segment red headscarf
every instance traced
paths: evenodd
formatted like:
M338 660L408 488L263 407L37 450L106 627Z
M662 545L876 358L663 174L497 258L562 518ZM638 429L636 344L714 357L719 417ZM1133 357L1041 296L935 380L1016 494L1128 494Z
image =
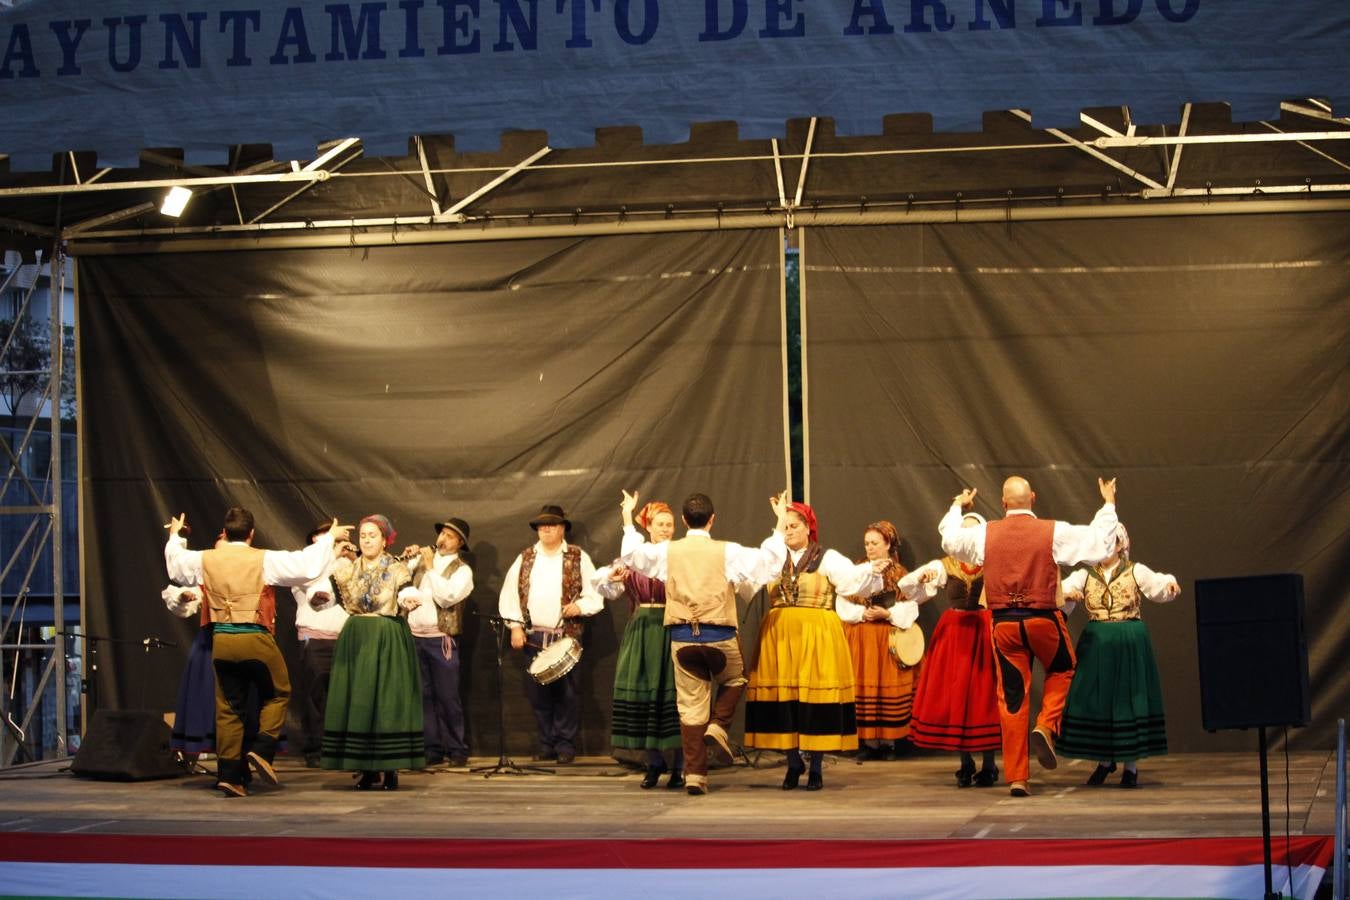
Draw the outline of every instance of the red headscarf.
M808 531L808 541L811 543L818 543L817 522L817 518L812 508L808 504L797 502L793 502L789 504L789 509L800 515L806 524Z
M650 530L651 523L655 516L660 513L667 513L671 514L673 519L673 511L669 505L660 501L651 501L644 505L635 517L635 522L644 530Z

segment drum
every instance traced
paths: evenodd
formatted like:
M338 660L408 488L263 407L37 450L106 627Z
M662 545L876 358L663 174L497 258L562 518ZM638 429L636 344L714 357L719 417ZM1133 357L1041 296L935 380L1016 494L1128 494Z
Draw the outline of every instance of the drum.
M906 629L892 628L889 637L889 648L892 658L903 668L911 668L917 665L922 659L925 648L924 634L916 623Z
M574 637L565 635L557 639L538 653L530 664L527 671L532 678L541 685L547 685L565 676L580 660L582 651L581 643Z

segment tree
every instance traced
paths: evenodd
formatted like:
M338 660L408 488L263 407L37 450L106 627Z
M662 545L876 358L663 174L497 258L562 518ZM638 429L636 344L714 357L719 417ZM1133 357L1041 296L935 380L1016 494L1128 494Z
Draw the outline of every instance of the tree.
M28 408L30 402L34 403L47 387L51 362L51 339L48 325L25 315L16 326L13 319L0 319L0 340L10 338L9 346L0 362L0 398L5 404L5 412L14 416L26 416L41 411ZM74 384L74 328L65 327L63 337L63 368L60 389L60 409L63 419L74 419L76 411Z

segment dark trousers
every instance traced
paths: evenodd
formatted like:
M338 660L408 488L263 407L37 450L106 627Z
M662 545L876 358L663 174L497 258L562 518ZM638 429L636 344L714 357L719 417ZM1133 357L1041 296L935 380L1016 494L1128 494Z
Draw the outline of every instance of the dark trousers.
M336 640L311 638L302 641L299 686L301 706L301 719L304 733L303 754L306 758L321 755L323 729L329 683Z
M468 755L464 735L465 729L464 714L460 691L460 646L457 638L451 638L451 656L446 660L443 638L414 637L422 678L422 691L425 747L428 765L449 757L464 757Z
M580 722L579 667L574 667L566 675L547 685L541 685L527 673L525 677L526 694L538 724L540 750L542 754L575 754ZM525 649L526 665L533 661L540 650L528 644Z
M216 676L216 743L219 780L242 785L247 777L246 753L254 752L270 763L274 757L291 691L289 679L283 658L271 634L260 631L241 633L216 633L213 637L213 666ZM246 745L244 722L251 694L255 693L260 703L259 734Z

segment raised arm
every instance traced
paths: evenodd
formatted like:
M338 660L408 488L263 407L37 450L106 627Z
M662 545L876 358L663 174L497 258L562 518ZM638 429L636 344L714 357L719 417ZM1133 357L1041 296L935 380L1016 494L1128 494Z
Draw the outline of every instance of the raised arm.
M975 565L983 565L984 561L986 526L982 524L962 526L963 515L973 507L977 489L965 489L953 499L952 504L938 525L943 551L960 561Z
M306 585L321 576L333 557L334 534L331 529L301 551L266 551L263 558L263 579L265 583L276 586L293 587Z

